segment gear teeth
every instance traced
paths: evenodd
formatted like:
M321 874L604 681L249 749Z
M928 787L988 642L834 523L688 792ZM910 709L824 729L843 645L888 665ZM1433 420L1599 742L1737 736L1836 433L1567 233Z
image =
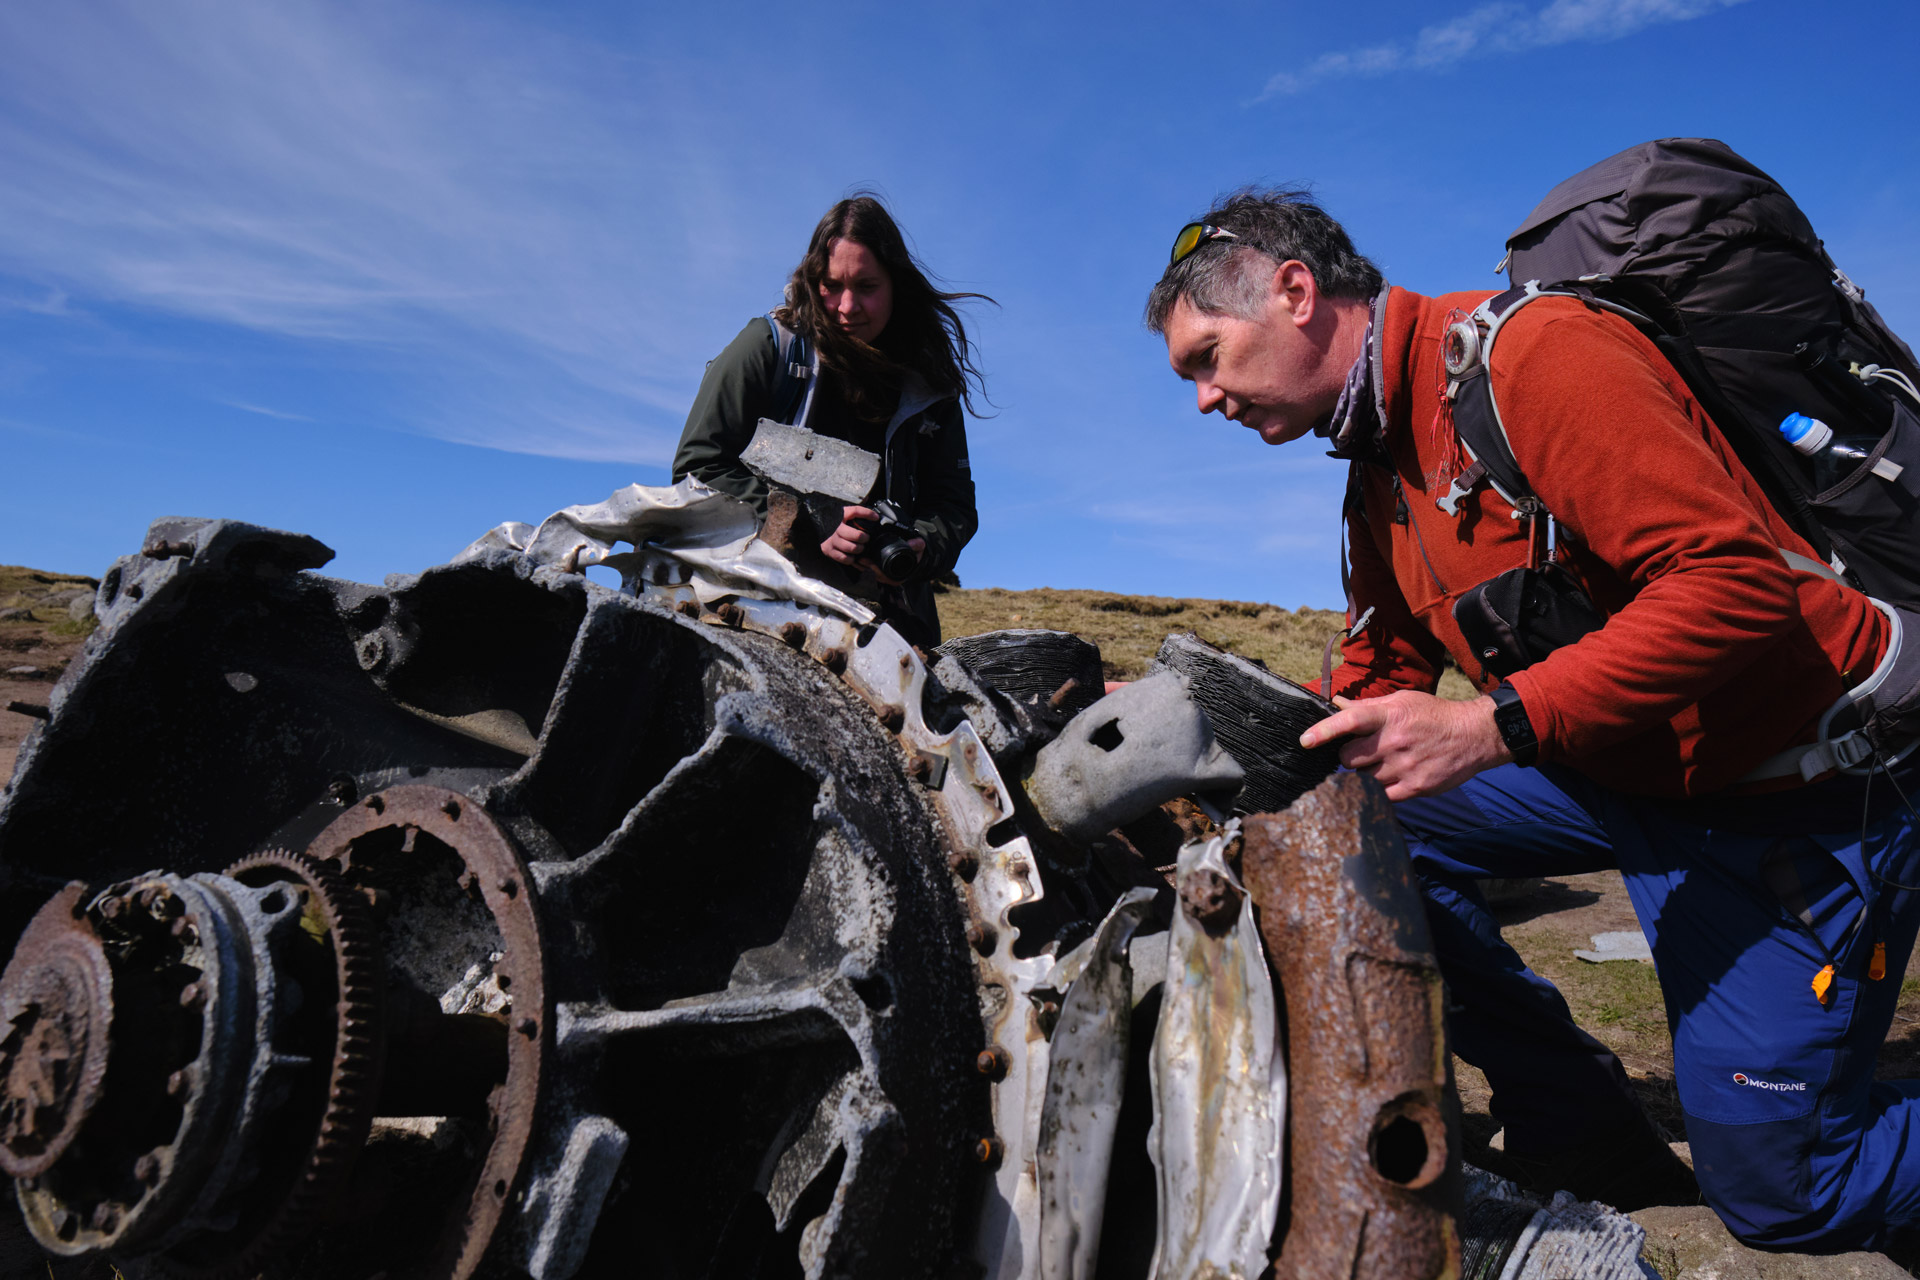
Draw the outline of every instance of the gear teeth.
M242 880L249 872L268 871L303 882L320 902L336 960L337 1027L327 1100L307 1159L286 1199L256 1235L223 1260L206 1266L185 1266L172 1259L159 1258L163 1271L182 1280L245 1280L258 1274L263 1265L304 1237L338 1187L367 1138L375 1106L375 1057L382 1011L378 935L365 900L345 882L336 864L284 849L271 849L245 857L225 870L227 876Z

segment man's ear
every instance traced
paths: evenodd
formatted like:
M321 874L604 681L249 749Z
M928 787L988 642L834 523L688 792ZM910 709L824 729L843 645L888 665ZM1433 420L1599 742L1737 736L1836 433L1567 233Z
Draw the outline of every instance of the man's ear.
M1270 281L1270 295L1282 308L1297 327L1304 328L1311 322L1317 309L1318 294L1317 285L1310 269L1302 262L1290 259L1279 265Z

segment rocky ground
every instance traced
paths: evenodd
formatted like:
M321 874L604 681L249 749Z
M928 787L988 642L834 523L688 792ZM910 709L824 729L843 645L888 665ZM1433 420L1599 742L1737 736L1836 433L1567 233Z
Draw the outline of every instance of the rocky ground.
M14 566L0 566L0 709L0 754L0 779L10 778L21 742L34 722L30 713L12 708L45 706L49 690L93 628L92 603L98 582L91 578L38 571Z

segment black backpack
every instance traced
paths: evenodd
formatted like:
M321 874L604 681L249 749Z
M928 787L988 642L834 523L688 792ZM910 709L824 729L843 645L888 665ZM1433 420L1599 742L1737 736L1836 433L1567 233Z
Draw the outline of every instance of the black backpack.
M1827 712L1815 750L1787 752L1754 772L1754 778L1889 763L1910 751L1920 728L1920 644L1903 645L1904 631L1920 624L1920 374L1912 352L1827 254L1807 219L1777 183L1717 140L1667 138L1630 148L1560 183L1509 238L1501 266L1515 285L1448 330L1444 354L1455 431L1471 462L1439 504L1448 511L1483 481L1537 525L1547 513L1513 456L1485 369L1501 327L1519 310L1541 296L1568 296L1631 320L1678 371L1777 511L1827 563L1781 550L1794 569L1836 577L1871 596L1892 621L1892 642L1877 671ZM1473 588L1455 602L1454 617L1493 675L1504 677L1604 623L1575 582L1535 551L1533 562ZM1850 474L1817 492L1809 468L1778 431L1781 420L1796 411L1820 419L1842 436L1873 435L1878 442Z
M1557 185L1509 238L1503 267L1516 287L1478 308L1471 331L1448 336L1455 427L1474 464L1441 503L1448 509L1483 478L1523 512L1538 511L1538 501L1512 457L1484 369L1488 353L1503 321L1537 296L1572 296L1630 319L1674 365L1783 518L1850 584L1881 600L1920 602L1920 402L1911 385L1920 375L1913 353L1833 262L1802 212L1771 178L1718 141L1668 139L1641 144L1591 167ZM1874 434L1880 445L1849 477L1827 491L1814 492L1808 469L1777 428L1794 411L1825 421L1840 435ZM1883 456L1902 470L1898 484L1869 477Z

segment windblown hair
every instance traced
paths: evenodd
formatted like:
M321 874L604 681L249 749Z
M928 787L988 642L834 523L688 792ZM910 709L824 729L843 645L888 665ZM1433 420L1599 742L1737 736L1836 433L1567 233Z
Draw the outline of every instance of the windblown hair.
M959 395L969 412L974 412L973 394L984 394L983 381L954 302L972 298L994 301L985 294L939 291L908 248L900 229L876 195L862 191L833 205L813 231L806 253L785 287L785 305L776 313L785 325L815 342L823 367L839 374L839 388L850 409L863 418L883 421L892 413L906 372L917 373L935 393ZM843 332L824 309L820 294L833 242L843 238L866 247L878 260L892 284L892 313L874 346Z
M1346 231L1303 189L1245 187L1232 193L1197 220L1233 233L1235 239L1212 239L1177 263L1171 264L1148 296L1145 318L1148 328L1161 336L1175 304L1183 297L1201 313L1255 318L1264 304L1272 274L1284 261L1297 260L1309 269L1320 292L1328 297L1372 299L1385 284L1378 266L1356 251Z

